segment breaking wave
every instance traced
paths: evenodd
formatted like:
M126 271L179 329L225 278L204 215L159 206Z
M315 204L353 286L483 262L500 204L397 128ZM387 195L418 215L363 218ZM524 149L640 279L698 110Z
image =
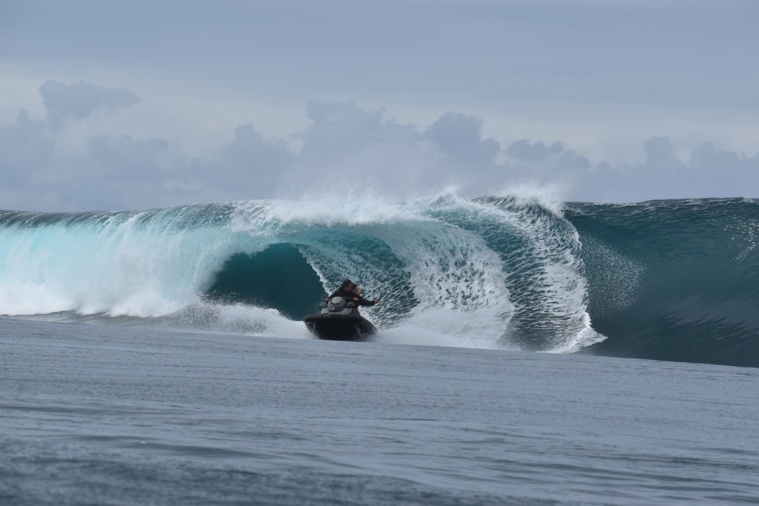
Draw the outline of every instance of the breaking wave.
M346 276L363 286L368 297L383 295L382 303L364 311L380 330L378 341L550 352L587 352L619 356L759 366L759 296L759 256L756 247L759 224L759 206L752 200L663 201L632 205L596 204L553 205L515 196L466 199L445 195L392 204L376 199L339 203L308 201L242 201L133 212L100 212L60 214L0 211L0 315L177 327L287 337L308 337L301 319Z

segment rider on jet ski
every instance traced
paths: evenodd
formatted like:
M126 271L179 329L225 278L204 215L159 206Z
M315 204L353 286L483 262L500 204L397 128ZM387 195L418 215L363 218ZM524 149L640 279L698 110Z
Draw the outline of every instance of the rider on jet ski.
M343 281L339 289L332 293L324 302L328 302L334 297L340 297L347 301L353 302L357 305L362 306L373 306L381 300L381 297L371 301L364 299L360 294L353 291L353 287L358 288L351 280L346 278Z

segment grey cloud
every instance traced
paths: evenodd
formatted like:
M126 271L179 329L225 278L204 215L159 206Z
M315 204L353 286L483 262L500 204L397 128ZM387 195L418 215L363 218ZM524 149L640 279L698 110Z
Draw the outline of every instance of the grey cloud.
M446 113L423 131L413 124L401 124L386 116L384 110L364 109L352 102L311 102L308 106L308 113L311 124L302 136L304 143L298 162L304 176L309 172L311 178L317 177L328 182L333 190L359 186L364 189L408 197L420 192L436 191L450 185L483 186L483 178L496 170L495 159L501 145L492 138L483 139L481 133L483 122L479 117L456 113Z
M621 164L609 161L592 165L586 157L558 142L516 140L503 149L504 161L495 159L501 143L482 136L483 121L475 116L446 112L425 129L388 118L383 110L363 108L352 102L313 102L308 104L309 126L299 134L304 146L298 153L280 139L267 139L251 124L237 125L231 142L213 149L210 156L188 159L178 146L163 139L142 139L134 134L115 137L98 136L85 140L85 153L74 156L61 144L68 138L49 126L49 121L36 120L23 110L14 123L0 127L0 207L17 206L35 210L66 211L104 209L132 209L224 200L297 196L308 190L337 193L356 188L363 194L371 191L403 199L458 184L463 196L481 196L520 182L574 187L570 198L578 200L638 201L647 199L722 196L751 196L759 175L759 156L720 150L707 142L685 153L666 137L652 137L641 146L645 161L637 164Z
M518 141L512 142L505 151L508 156L513 159L522 162L527 162L532 163L539 162L543 162L560 154L564 151L562 143L556 142L550 145L547 145L540 141L536 142L532 142L529 140L524 139Z
M676 170L685 168L685 163L678 158L675 151L675 147L667 137L653 137L644 142L644 149L646 156L646 161L643 167L649 170Z
M21 111L14 124L6 126L0 126L0 181L5 187L9 187L22 184L31 179L38 168L45 166L53 151L55 144L53 140L46 134L44 121L30 119L28 111Z
M159 139L137 140L126 134L117 139L110 139L103 136L96 137L88 143L88 152L90 156L89 164L94 172L91 176L106 177L112 182L125 181L139 181L145 178L157 178L164 170L157 158L168 151L168 144L165 140Z
M285 187L291 193L297 194L305 188L317 191L342 192L358 189L365 192L370 190L405 195L408 189L419 185L421 180L433 181L444 176L427 138L413 125L404 125L385 117L384 110L364 109L352 102L310 102L308 106L308 114L312 124L302 133L303 148L299 156L294 178L301 178L309 183L299 182L292 178Z
M78 193L86 194L90 208L105 209L119 209L139 207L153 207L205 201L271 197L271 192L295 155L286 148L283 143L266 141L251 125L240 125L235 131L235 139L208 158L171 162L171 145L163 139L135 139L128 135L113 140L102 136L92 139L88 145L87 157L68 165L71 171L67 190L73 190L75 179Z
M291 168L296 158L283 141L267 141L250 123L236 127L234 140L222 149L219 155L210 160L196 162L191 172L195 179L209 181L216 191L224 192L228 198L237 199L270 197L272 192L278 185L283 173Z
M712 142L704 142L698 148L692 151L688 165L695 169L707 169L711 167L721 167L726 170L755 170L759 171L759 152L751 158L744 154L731 151L717 150Z
M304 135L304 148L299 160L299 165L318 169L336 185L347 176L354 186L406 199L456 186L462 194L477 196L502 187L510 175L496 162L501 143L492 138L483 138L483 120L476 116L453 112L443 114L424 130L413 124L401 124L386 116L383 110L365 110L353 103L329 103L310 103L309 113L312 123Z
M545 168L549 168L563 170L585 170L591 167L589 160L585 157L565 148L562 142L555 142L551 144L546 144L541 141L532 142L529 140L520 140L511 143L504 152L515 164L539 165Z
M539 164L545 167L557 168L561 170L582 170L589 169L591 165L589 160L583 156L578 154L570 149L566 149L563 142L555 142L551 144L545 144L541 141L532 142L528 140L524 139L519 141L513 142L506 149L505 153L513 162L533 165Z
M47 120L54 128L59 128L72 120L80 120L90 117L99 110L110 111L133 105L139 101L139 97L131 91L121 88L109 88L83 81L67 84L52 80L48 80L39 88L47 113Z
M728 197L745 196L747 191L751 191L753 185L746 187L747 183L759 181L759 154L753 158L748 158L735 152L717 151L711 143L705 143L691 151L684 161L677 156L674 144L666 137L652 137L644 143L645 161L629 171L630 181L630 191L647 192L657 198L669 198L673 195L680 198L709 196L718 197Z
M717 150L711 142L706 142L688 152L684 161L676 155L677 147L666 137L652 137L643 144L645 161L635 164L622 164L605 161L598 164L583 177L583 186L576 191L577 200L628 202L659 199L718 197L757 197L756 188L759 181L759 153L749 156L733 151Z
M458 113L445 113L427 129L427 135L432 139L441 151L470 164L484 166L494 163L497 155L500 150L500 144L492 138L482 139L481 135L483 120L475 116Z
M302 136L304 144L302 152L305 157L327 161L333 161L344 154L363 150L370 146L390 141L411 137L415 140L418 135L415 129L402 126L384 118L384 110L364 109L353 102L308 102L307 111L311 124Z
M572 150L566 148L562 142L547 144L541 141L532 141L523 139L512 143L503 151L507 158L505 162L503 171L508 182L526 183L532 185L557 187L561 191L575 191L586 186L585 181L592 166L588 159Z
M38 173L45 178L37 187L48 192L57 192L59 200L67 207L61 210L109 210L152 207L160 206L171 197L166 184L171 174L169 166L161 161L168 150L168 142L158 139L136 140L127 134L116 138L97 136L88 141L85 153L74 158L52 158L46 166L38 168Z

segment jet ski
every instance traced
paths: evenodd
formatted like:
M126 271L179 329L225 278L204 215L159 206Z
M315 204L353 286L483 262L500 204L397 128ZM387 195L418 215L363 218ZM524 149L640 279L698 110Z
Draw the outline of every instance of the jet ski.
M357 306L355 302L348 301L342 297L334 296L327 302L321 302L322 308L321 313L306 316L304 321L307 328L320 339L329 340L352 341L363 341L377 332L373 324L354 311Z

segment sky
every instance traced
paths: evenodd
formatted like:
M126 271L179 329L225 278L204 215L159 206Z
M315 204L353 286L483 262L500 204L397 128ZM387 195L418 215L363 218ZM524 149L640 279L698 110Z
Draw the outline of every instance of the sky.
M0 209L55 211L143 209L196 203L254 199L302 199L317 195L406 199L450 190L467 197L530 191L552 193L567 201L628 202L675 198L728 197L759 198L759 3L754 0L279 0L275 1L122 0L0 0Z

